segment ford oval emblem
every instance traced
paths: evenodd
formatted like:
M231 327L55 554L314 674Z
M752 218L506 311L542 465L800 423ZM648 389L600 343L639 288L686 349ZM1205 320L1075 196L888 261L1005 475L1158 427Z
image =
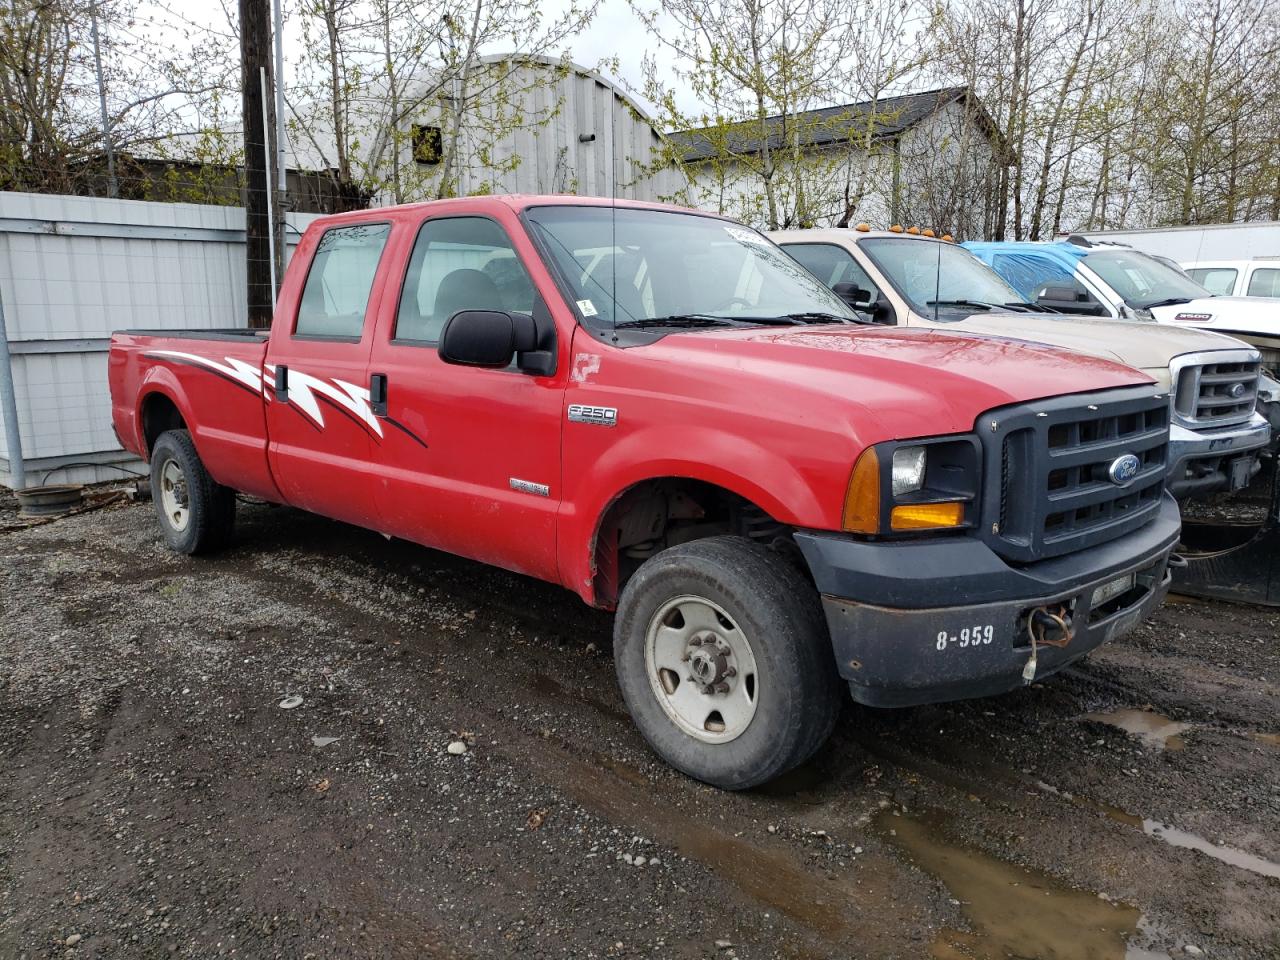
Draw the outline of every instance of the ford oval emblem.
M1243 397L1247 390L1246 385L1242 382L1236 382L1229 388L1228 393L1231 398L1238 399Z
M1115 459L1108 468L1108 476L1113 483L1122 487L1130 485L1136 477L1141 467L1141 462L1137 456L1127 453Z

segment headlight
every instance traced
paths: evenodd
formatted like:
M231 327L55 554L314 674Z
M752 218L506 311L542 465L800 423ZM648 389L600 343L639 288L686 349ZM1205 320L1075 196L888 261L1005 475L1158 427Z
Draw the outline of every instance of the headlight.
M858 457L851 474L842 514L842 526L845 531L873 535L963 528L976 524L980 456L978 441L974 436L955 436L904 443L888 442L869 447Z
M905 494L919 490L923 487L927 452L924 446L898 447L892 454L892 470L891 491L895 499Z

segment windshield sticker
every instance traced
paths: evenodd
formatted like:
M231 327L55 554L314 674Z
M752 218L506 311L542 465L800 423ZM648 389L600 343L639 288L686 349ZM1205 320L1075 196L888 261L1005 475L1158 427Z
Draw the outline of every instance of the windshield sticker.
M761 236L753 231L727 225L724 229L729 236L742 243L752 244L760 246L769 246L768 242Z
M584 317L596 316L598 312L593 303L590 299L577 300L577 306L579 310Z

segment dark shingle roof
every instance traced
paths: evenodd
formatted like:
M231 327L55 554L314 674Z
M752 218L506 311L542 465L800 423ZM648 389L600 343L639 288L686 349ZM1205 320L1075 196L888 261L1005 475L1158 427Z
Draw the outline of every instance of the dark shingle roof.
M667 135L686 163L705 160L725 152L736 154L756 153L762 149L759 121L750 120L727 128L717 126L672 132ZM873 109L872 102L861 102L811 110L792 115L787 119L794 132L797 127L802 146L821 146L836 143L864 133L867 116ZM968 87L959 86L886 98L874 104L876 137L888 137L902 132L918 123L943 105L971 95ZM770 149L777 149L783 145L784 130L782 117L774 116L764 120ZM985 112L979 107L980 116L985 118Z

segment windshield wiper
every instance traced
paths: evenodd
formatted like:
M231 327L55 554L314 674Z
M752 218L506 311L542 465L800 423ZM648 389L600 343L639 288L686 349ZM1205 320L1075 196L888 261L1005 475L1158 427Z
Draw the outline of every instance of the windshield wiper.
M736 326L734 322L725 318L708 315L691 314L644 318L618 322L614 325L616 329L629 328L672 327L698 328L703 327L726 326Z
M998 309L1004 309L1003 305L995 304L979 301L964 299L943 299L926 301L926 306L952 306L967 307L985 310Z
M856 316L848 317L820 311L808 311L782 315L788 319L803 324L847 323L872 324L871 320Z
M1140 303L1134 304L1137 308L1149 310L1153 308L1167 306L1179 305L1191 302L1192 298L1188 297L1170 297L1146 303Z

